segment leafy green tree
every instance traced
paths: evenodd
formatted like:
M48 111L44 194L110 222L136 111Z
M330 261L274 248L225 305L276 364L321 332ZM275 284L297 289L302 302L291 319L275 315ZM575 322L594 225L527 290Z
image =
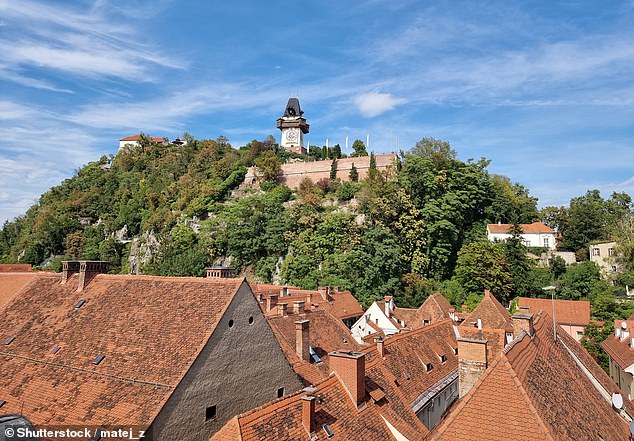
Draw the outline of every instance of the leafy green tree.
M506 259L503 248L498 244L482 241L465 245L459 252L455 274L456 278L464 288L466 293L479 295L488 289L499 299L505 301L509 300L513 291L513 278L512 271Z
M553 256L549 262L549 267L552 274L555 280L558 280L566 271L566 261L562 257L558 256Z
M585 195L571 199L568 214L567 222L562 226L563 239L561 243L563 247L574 251L579 250L586 250L590 241L597 240L604 240L608 238L607 221L607 215L606 203L598 190L589 190Z
M353 162L349 173L349 177L350 181L354 183L358 182L359 176L358 171Z
M411 149L410 154L431 160L435 167L440 169L448 167L450 162L456 159L456 151L452 148L448 142L430 137L426 137L416 142L415 146Z
M365 144L362 140L356 139L352 145L352 149L355 151L350 155L353 157L368 156L368 152L367 152Z
M335 144L332 150L332 155L333 159L338 159L342 158L342 154L341 147L339 144Z
M264 182L278 182L281 174L281 165L278 157L271 151L266 150L260 156L255 162L256 167L261 175Z
M499 175L492 175L490 179L491 203L486 208L486 214L489 221L493 223L501 222L504 223L522 223L526 224L534 222L538 217L537 208L537 198L530 196L528 190L518 183L512 183L508 177Z
M540 287L533 286L533 280L531 271L533 267L533 262L528 259L527 254L527 247L522 244L521 234L524 233L518 223L512 225L510 231L511 237L503 242L503 247L506 260L510 267L513 281L513 296L527 297L531 297L534 293L539 292Z
M589 297L592 293L595 286L601 280L600 269L594 262L586 261L568 267L565 274L559 278L558 294L562 299L577 300Z

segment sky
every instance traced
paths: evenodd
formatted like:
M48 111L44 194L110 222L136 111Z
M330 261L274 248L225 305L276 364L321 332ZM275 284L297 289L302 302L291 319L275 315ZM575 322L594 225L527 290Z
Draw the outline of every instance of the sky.
M72 176L83 164L117 152L119 138L139 133L173 139L187 131L199 140L226 136L234 147L281 133L274 127L289 97L298 96L311 129L304 141L320 145L370 138L370 149L378 153L406 150L426 136L448 141L462 159L486 157L491 160L490 172L504 175L528 188L541 206L562 205L594 188L607 198L613 191L634 194L634 1L452 1L394 0L284 1L221 1L121 0L73 1L0 0L0 223L22 214L49 188Z

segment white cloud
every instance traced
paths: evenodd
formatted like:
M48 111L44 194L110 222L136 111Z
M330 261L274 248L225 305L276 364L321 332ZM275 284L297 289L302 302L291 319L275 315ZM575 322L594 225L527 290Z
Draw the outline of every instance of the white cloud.
M407 100L401 98L397 98L388 93L374 92L370 92L358 96L353 99L355 103L362 114L367 117L372 117L377 116L391 110L398 105L405 103Z

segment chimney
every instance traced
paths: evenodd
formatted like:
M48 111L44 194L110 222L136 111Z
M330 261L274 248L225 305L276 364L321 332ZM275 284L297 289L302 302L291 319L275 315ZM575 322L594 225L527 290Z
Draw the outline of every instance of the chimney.
M474 385L487 368L487 341L483 339L462 338L458 338L458 365L459 387L459 397L462 398L472 389Z
M306 293L306 307L308 310L312 309L312 295L310 291Z
M315 408L316 397L312 396L302 396L302 423L304 427L310 436L314 432L313 429L314 424Z
M385 316L389 318L390 317L390 313L392 309L391 304L392 300L392 296L385 296L384 299L385 306L384 309Z
M279 296L281 297L288 296L289 294L289 290L287 286L282 286L280 289L280 291Z
M478 318L477 321L477 327L480 332L482 329L482 322L481 318Z
M467 307L466 303L465 305L464 303L461 307L461 311L462 313L466 313L468 312Z
M304 313L305 307L305 302L300 300L293 302L293 313L298 315Z
M334 288L334 292L337 293L341 293L342 291L341 286L335 286Z
M266 300L266 311L269 312L277 305L277 300L278 296L274 294L270 294L268 298Z
M329 288L328 287L320 286L319 288L318 286L318 291L324 301L328 301Z
M630 337L630 348L634 349L634 337Z
M297 354L301 360L310 362L310 351L309 328L310 320L300 320L295 322L295 327L296 335L295 339L296 343L296 350Z
M107 273L109 263L106 261L81 261L77 262L67 262L72 264L77 263L79 264L79 279L78 283L77 292L83 291L86 286L92 281L97 274L103 273Z
M374 339L377 345L377 351L380 357L383 358L384 356L384 341L382 336L380 336Z
M331 369L335 372L341 382L342 382L351 398L357 407L364 403L365 395L365 354L358 352L335 351L329 353Z
M279 303L277 304L280 317L286 317L287 315L287 310L288 304L286 303Z
M80 261L62 261L62 268L63 270L62 275L62 279L61 284L65 284L72 275L76 273L79 273L80 269Z
M512 315L512 319L513 325L514 337L517 338L521 331L521 330L525 330L528 334L528 335L532 337L534 333L533 324L533 314L529 313L522 312L518 312Z

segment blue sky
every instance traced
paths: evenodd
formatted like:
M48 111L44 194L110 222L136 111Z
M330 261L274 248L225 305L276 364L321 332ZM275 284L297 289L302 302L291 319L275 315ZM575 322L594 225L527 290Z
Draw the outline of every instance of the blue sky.
M312 129L307 138L313 145L370 137L370 148L378 153L408 148L424 136L449 140L461 159L488 157L491 172L504 174L529 188L541 206L567 203L570 198L597 187L606 198L613 190L634 195L634 1L425 2L421 0L184 2L164 0L70 1L0 0L0 222L21 215L49 186L56 185L82 165L117 150L118 139L141 132L172 139L186 131L200 140L225 135L235 147L271 134L279 138L275 123L290 96L298 96Z

